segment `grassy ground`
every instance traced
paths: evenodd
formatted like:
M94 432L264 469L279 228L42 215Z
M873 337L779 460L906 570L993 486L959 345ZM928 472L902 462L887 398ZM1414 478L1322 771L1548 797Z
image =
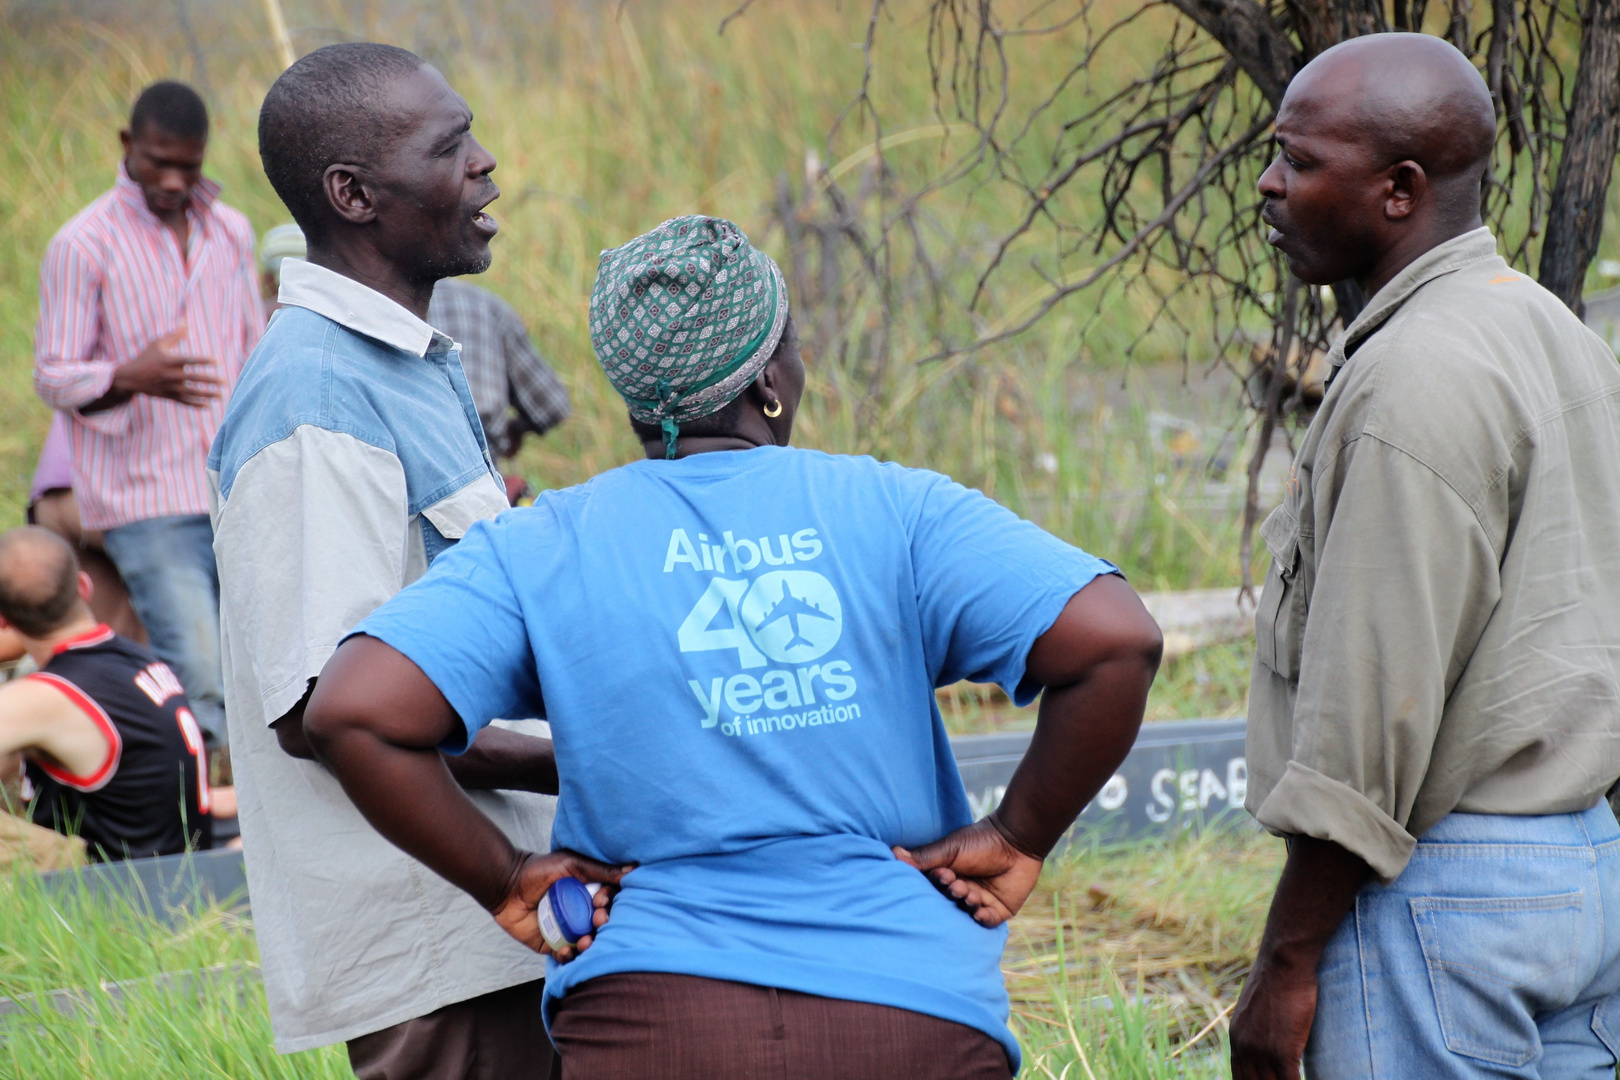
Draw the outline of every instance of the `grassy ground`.
M1077 849L1047 869L1039 889L1015 921L1004 969L1029 1076L1093 1077L1100 1080L1227 1076L1225 1026L1257 944L1283 855L1281 842L1257 833L1208 833L1107 849Z
M1233 1002L1279 865L1280 844L1266 837L1209 835L1108 850L1077 850L1053 863L1014 929L1005 965L1027 1075L1127 1080L1177 1076L1225 1077L1223 1010ZM89 988L171 972L214 968L222 973L201 989L149 986L127 992L121 1005L93 989L72 1017L41 1008L33 1020L11 1020L0 1032L0 1077L142 1080L152 1077L337 1080L349 1076L341 1049L331 1048L282 1057L273 1052L262 990L250 974L258 958L248 922L216 909L171 929L120 904L50 898L25 874L0 880L0 996L16 998L67 987Z
M226 1078L339 1078L351 1076L341 1052L326 1051L281 1058L272 1051L263 991L255 979L226 977L199 993L148 987L131 993L121 1006L102 993L87 994L82 1008L69 1018L42 1008L35 998L36 1022L14 1021L0 1031L0 1076L22 1078L92 1077L119 1080L160 1076ZM104 982L127 982L165 973L221 968L227 971L252 971L258 959L250 925L228 913L213 910L172 930L120 903L46 896L32 876L15 874L0 883L0 994L16 999L64 988L96 988Z

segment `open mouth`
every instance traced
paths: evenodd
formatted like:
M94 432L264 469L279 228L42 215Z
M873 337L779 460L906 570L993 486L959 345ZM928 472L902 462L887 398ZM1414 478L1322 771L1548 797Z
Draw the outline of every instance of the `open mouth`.
M498 223L487 211L487 207L499 197L500 192L492 183L488 183L486 189L488 196L471 218L471 223L475 229L487 237L493 237L498 231Z
M1266 240L1269 245L1276 246L1284 238L1285 234L1275 223L1270 212L1271 207L1268 203L1259 216L1262 222L1268 229Z

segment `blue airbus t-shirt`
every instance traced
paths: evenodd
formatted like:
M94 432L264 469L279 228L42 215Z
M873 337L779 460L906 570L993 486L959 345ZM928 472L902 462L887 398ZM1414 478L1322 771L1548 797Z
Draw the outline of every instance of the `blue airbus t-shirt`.
M547 1014L574 984L613 972L666 972L737 981L909 1009L969 1025L999 1040L1017 1065L1000 962L1006 931L983 929L889 849L928 843L973 820L932 691L961 679L996 682L1021 704L1040 689L1023 681L1026 654L1077 591L1113 566L1064 543L945 476L859 458L776 447L634 463L474 526L429 572L355 628L404 652L439 687L473 736L493 717L545 714L551 722L562 786L553 842L613 864L636 862L592 948L570 964L549 967Z

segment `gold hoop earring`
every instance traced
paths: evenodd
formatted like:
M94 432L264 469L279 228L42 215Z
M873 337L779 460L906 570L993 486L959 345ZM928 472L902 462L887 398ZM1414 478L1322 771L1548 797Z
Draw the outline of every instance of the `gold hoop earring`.
M784 408L779 399L766 404L763 409L764 415L769 418L775 418L780 416Z

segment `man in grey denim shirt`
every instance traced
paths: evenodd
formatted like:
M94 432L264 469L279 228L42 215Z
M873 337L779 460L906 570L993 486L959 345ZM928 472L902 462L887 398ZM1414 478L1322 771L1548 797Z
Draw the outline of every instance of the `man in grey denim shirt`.
M1446 41L1412 33L1359 37L1322 54L1294 78L1277 119L1278 157L1259 182L1271 235L1296 277L1313 285L1354 278L1370 299L1333 349L1330 388L1297 453L1283 503L1261 528L1273 560L1257 615L1258 651L1250 697L1248 806L1265 827L1290 838L1289 858L1231 1031L1235 1080L1298 1076L1301 1056L1311 1080L1345 1077L1614 1077L1620 1033L1620 829L1604 796L1620 775L1620 374L1611 351L1553 296L1505 263L1480 219L1480 186L1496 133L1491 98L1478 72Z

